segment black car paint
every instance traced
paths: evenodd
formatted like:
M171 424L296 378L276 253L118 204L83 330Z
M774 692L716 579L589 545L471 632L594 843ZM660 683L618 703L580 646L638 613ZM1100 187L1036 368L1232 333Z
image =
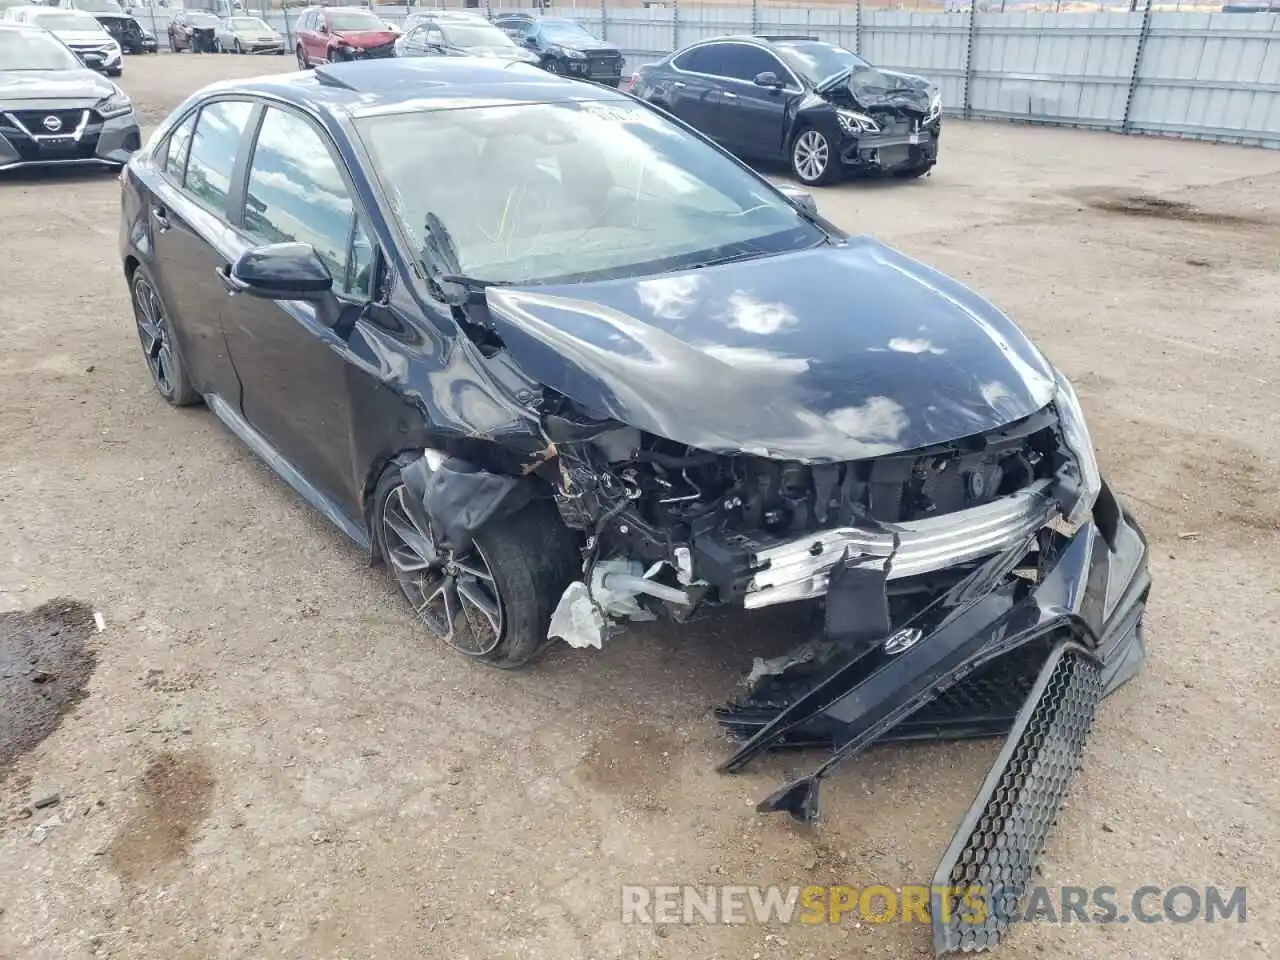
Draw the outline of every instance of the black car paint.
M872 96L846 83L847 77L814 85L792 70L764 38L735 36L701 41L671 53L661 61L640 67L632 92L679 117L737 155L750 160L772 162L786 161L797 134L809 126L826 135L847 169L867 169L876 165L867 162L867 153L883 144L896 146L901 134L889 137L873 133L846 133L838 123L838 107L887 116L906 123L905 133L927 133L928 144L911 148L906 167L935 161L942 116L928 120L930 99L935 89L925 78L879 69L876 73L897 80L908 92ZM779 64L776 85L681 70L674 61L696 48L723 43L750 45L768 51Z
M542 67L550 72L618 87L622 81L624 62L621 52L617 47L592 37L584 31L580 35L572 37L549 37L541 19L524 15L497 17L494 22L518 43L537 54ZM572 58L567 51L572 51L582 54L583 58ZM601 63L599 68L591 66L597 62Z
M123 52L127 54L157 53L158 46L156 38L147 33L136 18L128 14L94 13L93 15L104 28L120 45Z
M463 487L436 493L444 502L463 504L468 489L482 495L468 505L480 524L541 490L533 471L557 454L533 402L546 385L633 425L670 430L696 444L769 448L769 454L823 460L955 437L1034 406L1050 367L1009 321L962 286L867 239L832 236L833 244L773 258L652 277L533 288L490 287L481 298L447 305L418 267L386 207L348 113L355 105L420 98L419 87L401 81L448 68L459 81L453 89L437 87L420 106L493 102L498 68L445 60L414 60L320 67L315 74L257 80L197 94L164 122L155 141L160 147L184 116L218 99L250 99L255 111L239 143L227 212L214 213L176 188L147 153L136 156L124 179L120 246L126 275L145 265L158 284L198 388L214 412L284 478L372 556L369 497L385 464L408 453L405 481L428 500L430 479L413 473L427 447L449 455ZM1131 674L1141 656L1140 637L1115 634L1140 616L1147 590L1146 545L1105 488L1081 535L1041 554L1053 557L1036 589L1009 581L1018 550L984 563L927 613L930 637L868 675L860 658L767 725L726 765L735 770L757 752L811 723L823 727L837 751L832 763L867 745L989 656L1057 627L1071 626L1107 661L1111 688ZM299 112L326 136L377 251L375 295L366 301L325 297L301 250L255 249L238 227L249 149L263 104ZM830 428L830 411L867 404L873 396L901 407L901 428L892 440L871 429ZM502 78L503 103L578 96L568 83L529 72ZM813 818L817 784L830 765L782 789L761 806ZM466 335L459 319L476 310L490 317L506 348L483 347ZM248 284L264 294L273 283L307 298L290 301L243 295ZM737 403L738 425L707 386L716 384ZM743 296L754 313L716 315ZM1110 616L1101 615L1113 586L1119 595ZM799 422L808 429L799 442L787 436ZM672 364L676 376L656 378L663 364Z
M752 451L769 458L810 463L854 460L924 447L983 433L1038 411L1053 398L1054 378L1042 355L1005 316L959 283L869 238L861 237L804 251L713 266L662 276L551 286L488 289L488 302L500 336L522 368L588 410L707 452Z

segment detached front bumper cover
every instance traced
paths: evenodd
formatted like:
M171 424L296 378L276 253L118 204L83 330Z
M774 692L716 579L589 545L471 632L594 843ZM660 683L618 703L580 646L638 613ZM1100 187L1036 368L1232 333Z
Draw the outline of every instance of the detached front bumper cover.
M1150 586L1145 538L1104 484L1089 519L1071 535L1033 532L984 562L892 636L909 635L901 651L887 652L885 642L863 643L823 667L822 679L782 708L770 710L752 702L733 704L719 711L719 721L744 742L721 769L734 773L760 753L777 747L826 744L835 753L812 774L786 784L758 805L762 812L784 811L803 824L816 822L820 781L837 765L878 741L1007 735L1007 742L938 869L935 886L978 889L988 908L981 917L961 912L958 897L936 899L931 912L936 951L988 949L996 945L1024 892L1087 738L1097 703L1135 673L1143 658L1142 619ZM1034 583L1018 575L1030 555L1037 555L1041 566ZM832 575L827 610L840 603L841 578Z

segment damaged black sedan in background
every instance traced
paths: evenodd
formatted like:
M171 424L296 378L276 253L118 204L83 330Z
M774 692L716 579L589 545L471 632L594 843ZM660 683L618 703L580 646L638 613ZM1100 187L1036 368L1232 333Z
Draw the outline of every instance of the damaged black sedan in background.
M686 122L745 160L788 162L795 177L808 186L834 184L844 173L881 173L906 179L927 175L937 162L942 113L940 91L923 78L874 67L848 49L807 36L731 36L701 41L642 68L632 76L627 89Z
M821 610L814 635L786 656L750 665L749 689L718 716L739 745L724 767L735 771L766 749L820 745L834 752L822 766L760 804L812 823L821 778L874 741L1005 734L1008 743L939 868L932 922L939 951L994 946L1029 880L1100 700L1139 668L1148 580L1144 537L1101 478L1080 404L1070 384L1005 316L961 284L867 237L849 237L817 215L805 195L779 190L716 146L633 97L543 73L465 59L419 58L323 66L310 73L208 87L177 109L125 171L121 247L144 357L160 395L177 406L204 401L220 419L392 574L428 632L465 655L502 668L525 666L551 642L600 648L628 621L805 603ZM965 915L960 898L976 886L990 905L980 916Z

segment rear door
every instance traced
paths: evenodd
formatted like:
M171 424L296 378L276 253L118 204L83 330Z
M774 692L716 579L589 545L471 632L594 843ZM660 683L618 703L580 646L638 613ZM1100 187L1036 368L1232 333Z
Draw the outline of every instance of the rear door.
M349 377L357 374L346 361L351 350L343 334L321 323L313 303L268 300L242 295L224 296L224 333L242 385L241 414L306 480L355 519L359 519L362 475L353 462ZM355 203L345 168L328 137L311 119L291 109L267 105L246 168L242 207L234 216L240 239L240 252L254 246L283 242L311 243L334 277L334 289L352 325L372 298L372 240Z
M670 112L718 142L723 142L727 119L720 116L716 97L722 87L722 81L718 75L724 44L708 43L691 48L676 56L671 63L671 71L663 92L669 105Z
M219 395L235 406L239 401L239 385L222 335L221 314L227 295L217 271L238 243L228 222L227 205L238 164L243 164L246 131L255 108L251 101L230 99L210 102L192 112L176 125L163 147L165 153L158 176L152 178L145 213L153 253L149 264L182 346L197 390Z

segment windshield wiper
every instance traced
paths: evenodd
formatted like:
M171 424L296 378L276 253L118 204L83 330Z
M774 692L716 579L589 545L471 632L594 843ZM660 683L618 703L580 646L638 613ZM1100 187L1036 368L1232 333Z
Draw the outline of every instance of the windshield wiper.
M426 214L423 226L423 244L421 259L428 272L428 277L438 289L443 299L449 302L466 302L472 294L483 291L486 287L509 285L502 281L493 281L470 277L462 272L455 243L448 229L434 212ZM443 283L462 288L463 296L452 295L443 288Z

